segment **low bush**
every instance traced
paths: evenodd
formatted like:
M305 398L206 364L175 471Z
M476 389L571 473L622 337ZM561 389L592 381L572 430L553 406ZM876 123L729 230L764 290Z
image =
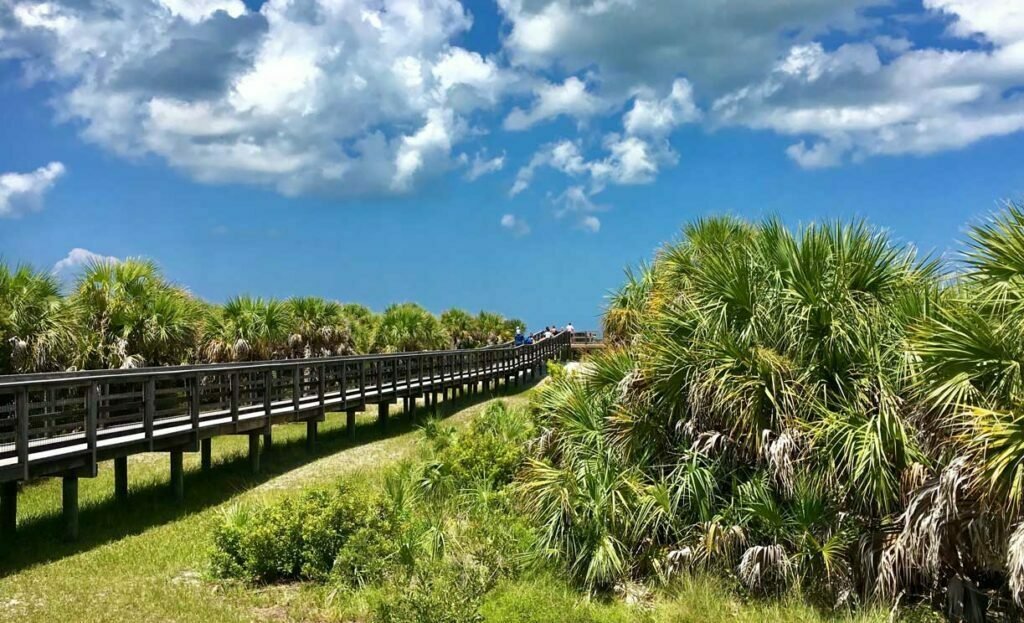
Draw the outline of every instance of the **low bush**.
M393 541L393 525L378 495L343 484L333 491L312 491L265 506L256 508L238 506L228 510L214 532L213 570L216 575L260 583L300 579L324 580L333 575L346 582L358 583L367 575L376 577L375 568L389 558L386 544Z
M532 419L525 410L508 408L502 401L491 405L471 423L467 430L453 438L439 434L429 437L434 445L435 458L428 470L433 469L441 476L451 478L451 488L457 491L475 484L485 483L496 489L510 483L524 460L526 443L533 437L535 430Z
M496 402L461 432L433 421L426 424L427 456L418 462L401 464L386 472L379 488L340 486L332 490L311 491L260 507L238 506L225 513L214 534L213 570L217 575L258 583L293 580L327 581L346 593L366 588L374 619L382 622L469 623L481 621L480 608L485 594L501 581L519 577L526 564L535 558L536 531L521 512L510 484L524 461L526 442L536 433L529 413Z

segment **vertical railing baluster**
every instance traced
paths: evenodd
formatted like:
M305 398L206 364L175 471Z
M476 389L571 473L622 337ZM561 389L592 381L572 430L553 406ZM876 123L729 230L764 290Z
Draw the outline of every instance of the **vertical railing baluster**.
M360 398L360 405L365 407L366 401L366 371L367 361L359 361L360 370L359 368Z
M29 432L29 395L26 387L19 387L15 397L15 403L17 426L16 444L19 464L21 464L24 479L28 480L30 471L29 468L30 445Z
M95 474L97 463L97 428L99 393L98 385L93 382L89 382L87 393L86 428L86 436L87 446L90 457L90 471Z
M292 403L294 412L298 414L300 410L300 399L303 391L301 387L301 382L300 377L303 373L302 366L297 364L292 371Z
M239 372L234 371L230 373L230 416L236 433L238 429L238 425L240 402L240 377Z
M341 370L341 373L339 381L339 390L341 398L341 409L346 411L348 407L347 388L347 362L342 362L340 366Z
M317 387L318 395L318 400L321 411L321 416L324 415L323 411L325 407L326 379L325 377L326 373L326 368L325 364L320 364L317 370L318 383Z
M190 406L189 411L192 431L198 440L201 405L201 374L194 374L191 379L191 384L192 388Z
M263 401L265 416L267 419L267 427L269 430L272 407L273 374L273 371L268 369L264 371L263 394Z
M154 425L156 405L156 381L155 377L147 377L144 393L144 415L143 419L144 429L144 434L149 450L153 450L153 441Z

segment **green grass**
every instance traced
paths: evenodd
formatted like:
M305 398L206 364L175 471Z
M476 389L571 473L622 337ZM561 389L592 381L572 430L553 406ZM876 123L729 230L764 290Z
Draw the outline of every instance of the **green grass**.
M481 611L487 623L757 623L769 621L781 621L797 623L818 623L829 621L848 623L881 623L888 620L886 612L870 610L854 615L828 616L796 599L786 599L760 603L743 602L721 581L711 577L697 576L680 578L667 590L652 594L629 605L622 600L606 601L588 599L556 578L544 576L501 585L489 595Z
M112 464L103 465L97 478L81 480L81 538L73 544L60 541L60 481L43 481L26 486L20 497L18 539L0 557L0 611L4 622L179 621L227 622L260 621L368 621L376 588L344 593L311 583L255 587L212 579L208 572L212 528L223 510L240 501L269 500L305 488L345 479L378 480L383 466L415 455L421 434L399 414L385 432L378 429L373 410L359 417L356 440L348 440L343 429L344 415L332 414L322 426L317 451L311 455L305 448L305 427L301 424L275 427L273 450L263 458L263 474L249 474L245 436L217 438L214 442L214 467L208 474L200 472L198 454L186 455L185 503L178 505L171 498L167 454L133 456L129 463L130 499L123 503L114 501ZM790 621L813 623L830 619L795 601L760 605L744 603L718 581L701 578L684 580L672 590L646 599L641 606L589 600L557 578L540 577L501 584L486 597L482 611L487 623L648 621L652 623ZM486 403L464 401L446 419L458 427L486 407ZM886 620L881 614L870 612L844 621L863 623ZM523 394L504 398L512 404L526 404Z
M308 486L333 482L340 478L373 478L380 473L379 465L392 463L414 452L418 435L413 425L394 412L386 433L378 428L374 408L359 416L355 441L344 434L344 414L331 414L321 426L316 452L312 455L305 449L305 424L275 426L273 447L262 459L262 474L249 474L246 436L218 437L213 441L213 470L201 473L198 453L185 455L185 502L177 505L170 495L168 454L145 454L129 458L130 497L124 504L113 499L113 468L110 462L102 464L97 478L80 480L80 539L72 544L61 540L61 486L58 478L31 483L19 494L19 530L15 544L5 543L0 558L0 609L4 621L245 621L274 618L266 613L291 611L304 612L310 605L292 602L295 595L311 595L314 607L328 598L317 587L274 587L258 590L209 580L207 571L211 528L221 510L241 500L269 499ZM459 410L448 418L456 424L473 416L485 403L455 402ZM507 400L525 400L514 395Z

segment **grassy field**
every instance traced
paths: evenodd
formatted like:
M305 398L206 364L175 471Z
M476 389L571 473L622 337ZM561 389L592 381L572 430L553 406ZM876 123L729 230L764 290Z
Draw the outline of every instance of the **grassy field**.
M27 486L20 497L18 542L0 554L0 606L3 621L227 621L360 621L366 618L368 596L359 592L341 595L328 586L292 584L256 588L212 579L208 573L211 529L223 509L243 500L269 499L309 486L344 479L376 479L382 466L415 454L419 432L401 416L394 418L386 433L379 430L373 411L361 415L355 441L344 436L342 415L331 415L322 426L316 453L305 450L305 427L299 424L275 428L273 449L263 459L263 474L249 475L245 436L217 438L214 443L214 468L208 473L200 473L198 454L186 456L185 504L173 503L169 489L167 454L133 456L129 464L130 498L125 504L113 500L113 466L103 465L98 478L81 480L81 539L73 544L60 542L60 481L44 481ZM648 601L642 609L623 604L591 602L555 578L537 578L501 586L488 597L482 613L487 621L646 621L672 623L694 621L822 621L821 614L798 603L745 605L714 580L692 579ZM485 407L486 402L461 402L448 414L447 421L459 426ZM879 612L849 619L862 622L886 620ZM503 398L514 404L526 401L520 394Z

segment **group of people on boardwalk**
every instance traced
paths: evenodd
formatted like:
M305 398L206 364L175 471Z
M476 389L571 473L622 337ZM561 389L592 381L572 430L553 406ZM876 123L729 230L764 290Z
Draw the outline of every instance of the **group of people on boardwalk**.
M532 335L524 335L521 327L517 327L514 342L516 346L528 344L532 344L534 340ZM556 325L546 326L542 334L542 339L550 338L557 334L559 330ZM575 330L571 322L566 325L564 330L572 335Z

